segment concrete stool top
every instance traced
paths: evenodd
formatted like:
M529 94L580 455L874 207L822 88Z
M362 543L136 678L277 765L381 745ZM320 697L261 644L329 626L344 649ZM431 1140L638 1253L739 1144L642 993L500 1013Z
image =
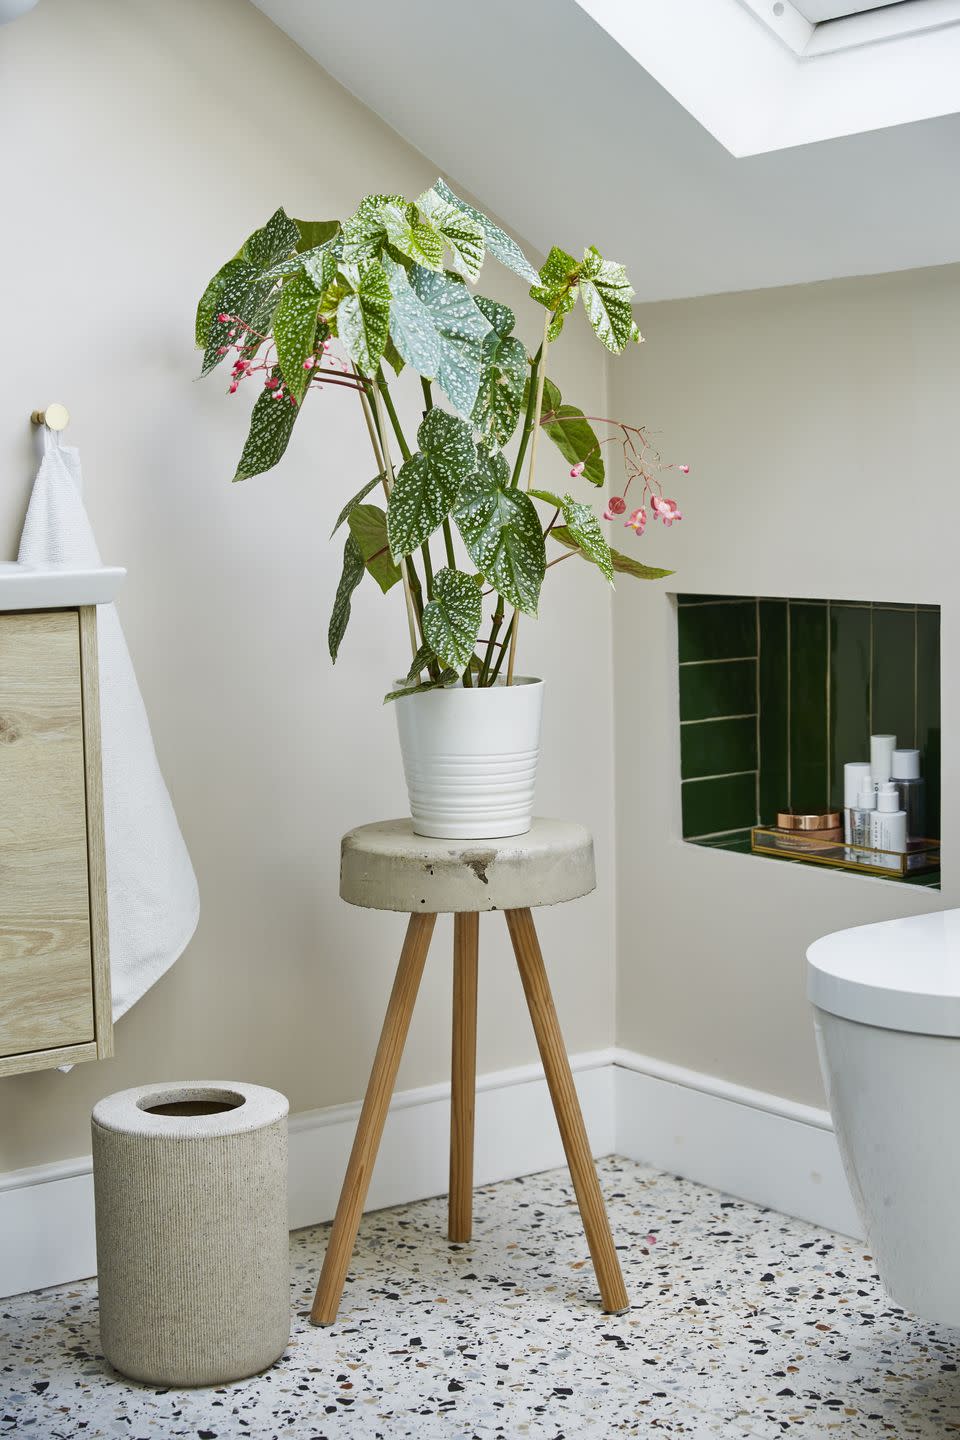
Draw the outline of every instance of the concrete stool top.
M352 830L343 837L341 849L340 895L345 901L361 907L413 913L453 913L532 908L575 899L592 891L596 886L592 835L584 826L570 822L536 817L529 831L519 836L475 841L436 839L415 834L409 818L372 823Z

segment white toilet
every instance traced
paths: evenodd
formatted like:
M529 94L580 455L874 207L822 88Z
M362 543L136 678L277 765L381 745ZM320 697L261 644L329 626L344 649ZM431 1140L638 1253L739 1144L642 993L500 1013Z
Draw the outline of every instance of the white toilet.
M926 1319L960 1327L960 909L864 926L828 935L808 949L808 995L814 1008L818 1048L830 1107L846 1171L882 1281L895 1302Z

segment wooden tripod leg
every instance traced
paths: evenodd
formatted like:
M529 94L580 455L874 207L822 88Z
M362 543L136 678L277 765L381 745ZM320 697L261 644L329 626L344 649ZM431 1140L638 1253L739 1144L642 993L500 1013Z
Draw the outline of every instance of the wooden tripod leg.
M476 1067L476 1042L479 916L475 911L454 916L454 957L450 1158L448 1212L448 1239L452 1242L469 1242L472 1234L472 1217Z
M411 915L338 1204L310 1317L315 1325L333 1324L336 1317L368 1189L436 918L434 914L415 913Z
M531 912L525 908L505 912L519 970L597 1278L604 1311L616 1313L628 1308L629 1302L583 1120Z

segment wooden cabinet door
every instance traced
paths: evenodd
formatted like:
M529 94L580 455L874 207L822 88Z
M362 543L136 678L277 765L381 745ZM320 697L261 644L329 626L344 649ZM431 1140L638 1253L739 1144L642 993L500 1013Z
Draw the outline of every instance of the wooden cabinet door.
M59 1049L95 1040L92 967L83 704L79 614L76 610L0 614L0 1057Z

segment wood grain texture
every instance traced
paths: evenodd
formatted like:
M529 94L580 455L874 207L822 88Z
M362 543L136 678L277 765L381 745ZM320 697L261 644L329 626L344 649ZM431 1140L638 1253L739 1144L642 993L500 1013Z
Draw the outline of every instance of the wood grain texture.
M372 1173L436 918L433 913L411 915L337 1208L310 1316L313 1325L331 1325L335 1320Z
M113 1056L112 996L109 957L106 868L101 753L100 704L96 607L88 606L79 610L80 661L85 779L88 877L95 1032L98 1058Z
M96 1042L91 1042L9 1056L0 1056L0 1077L10 1075L28 1073L68 1065L73 1065L98 1058Z
M533 919L529 909L505 910L505 914L523 986L597 1278L604 1311L615 1313L625 1310L629 1303L564 1043Z
M18 612L0 615L0 1055L10 1056L88 1043L95 1039L91 967L90 899L88 877L83 716L78 611Z
M454 916L453 1004L450 1157L448 1212L448 1240L457 1243L467 1243L472 1236L477 1007L479 913L469 912Z

